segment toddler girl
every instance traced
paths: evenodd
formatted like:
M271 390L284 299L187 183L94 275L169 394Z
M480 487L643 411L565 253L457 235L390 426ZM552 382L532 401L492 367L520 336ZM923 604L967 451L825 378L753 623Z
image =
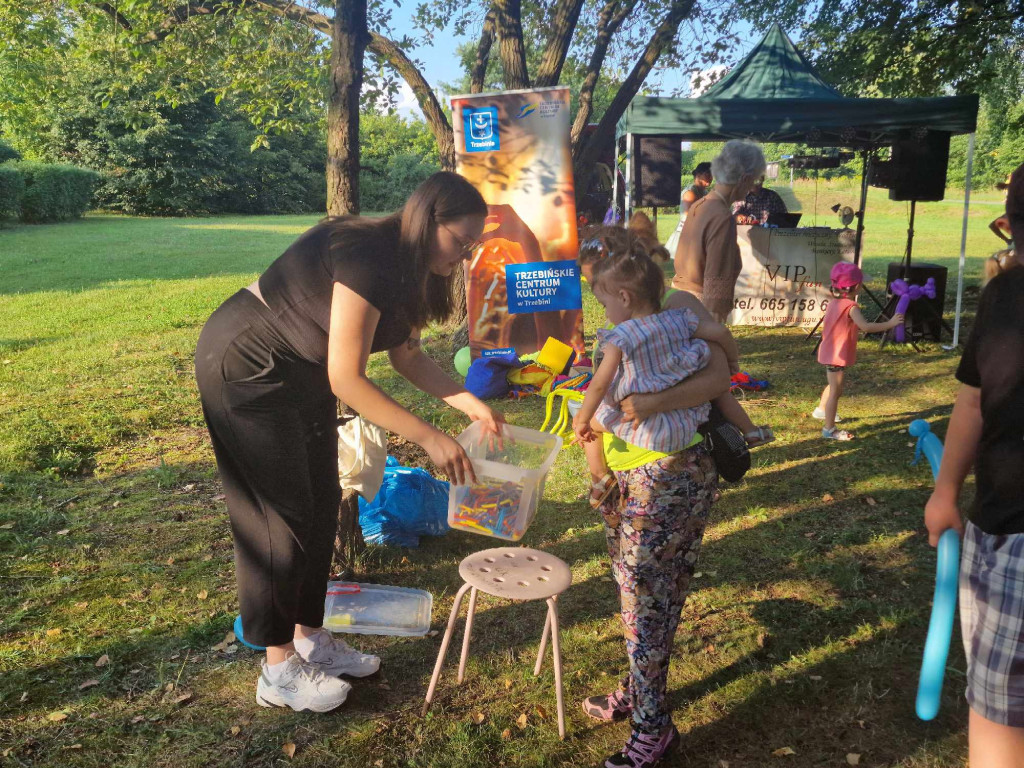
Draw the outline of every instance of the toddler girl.
M818 351L818 363L825 365L828 384L823 390L818 408L812 413L815 418L824 419L822 438L848 441L854 437L850 432L836 428L838 400L842 394L845 369L855 363L858 331L869 333L886 331L904 322L904 314L898 314L886 322L868 322L857 305L856 295L863 282L863 272L854 263L840 262L833 266L830 275L833 299L825 313L822 326L822 338Z
M709 404L657 413L638 423L624 417L616 404L631 394L661 392L706 366L710 353L707 340L723 344L728 331L717 322L701 322L691 310L660 310L665 283L662 271L638 246L624 253L606 258L593 267L592 290L615 328L598 331L603 355L574 421L577 442L584 443L592 479L591 505L598 507L615 484L605 461L602 440L596 440L599 433L611 433L629 445L666 455L683 449L693 444L699 425L708 420Z

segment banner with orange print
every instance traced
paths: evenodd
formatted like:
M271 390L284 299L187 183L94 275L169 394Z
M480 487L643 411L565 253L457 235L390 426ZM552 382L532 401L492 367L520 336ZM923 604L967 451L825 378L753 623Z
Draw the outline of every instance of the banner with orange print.
M452 102L457 171L475 185L490 206L481 242L466 270L468 322L471 349L474 359L487 349L513 348L521 355L539 350L551 336L583 352L582 316L577 253L576 215L570 144L570 97L568 88L556 87L521 91L454 96Z

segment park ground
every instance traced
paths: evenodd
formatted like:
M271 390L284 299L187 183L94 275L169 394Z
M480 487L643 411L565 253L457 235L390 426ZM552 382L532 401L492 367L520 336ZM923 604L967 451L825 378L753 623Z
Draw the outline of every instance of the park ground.
M609 690L624 666L624 650L600 524L584 501L582 453L564 450L551 472L536 522L521 543L550 551L572 565L574 583L560 600L569 738L558 741L551 665L534 679L531 665L543 620L542 606L481 599L466 683L456 687L451 659L429 717L418 714L440 638L356 637L356 644L383 657L380 676L357 684L345 707L327 716L261 709L253 701L258 655L225 639L237 610L227 516L193 382L192 352L201 326L219 302L251 280L317 217L146 219L93 215L69 224L0 229L0 764L46 766L594 766L626 740L627 725L598 726L578 710L581 697ZM933 585L934 555L922 531L922 509L932 483L927 465L910 466L913 450L906 426L923 416L943 435L954 395L957 355L928 342L919 353L864 341L841 410L857 440L826 444L809 416L824 380L801 330L738 328L744 368L773 387L746 399L755 422L772 424L779 440L754 454L754 467L717 503L677 639L669 686L683 748L667 766L963 766L966 758L963 652L954 640L940 716L928 724L914 718L913 700ZM433 630L442 630L459 581L457 562L492 541L452 532L412 550L369 548L358 562L356 579L430 590L434 596ZM951 319L962 205L952 192L946 202L919 204L914 257L950 267L946 317ZM904 251L907 206L873 189L868 211L865 268L880 292L888 263ZM997 244L985 225L999 211L997 193L976 194L968 243L965 331L973 318L984 260ZM371 361L371 376L415 412L454 434L466 419L409 389L378 356ZM833 224L832 203L856 204L853 183L824 183L796 188L807 223ZM512 423L539 428L543 402L536 399L503 405ZM446 333L434 330L425 350L450 369L453 349ZM600 321L599 306L585 295L588 337ZM675 217L661 217L662 232L671 232Z

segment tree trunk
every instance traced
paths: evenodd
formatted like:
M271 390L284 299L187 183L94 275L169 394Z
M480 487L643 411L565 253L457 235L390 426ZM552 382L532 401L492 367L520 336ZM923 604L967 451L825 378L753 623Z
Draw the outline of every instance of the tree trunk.
M549 87L557 84L567 55L583 4L583 0L560 0L551 23L551 33L534 83L535 87Z
M330 62L327 123L327 211L329 215L355 214L359 212L359 104L362 81L364 53L368 39L367 24L367 0L336 0L332 25L332 40Z
M682 20L692 12L696 0L675 0L652 36L643 53L617 92L610 106L580 152L578 160L574 159L574 171L577 189L585 191L599 156L600 146L614 138L615 126L638 91L663 50L671 43Z
M481 35L478 45L477 54L471 74L470 79L471 84L470 93L482 93L484 84L491 46L494 42L495 30L495 9L491 8L485 18Z
M521 0L498 0L495 4L497 15L497 33L499 44L499 52L504 72L504 85L507 90L517 90L530 88L521 21Z
M358 493L350 489L343 489L338 516L338 527L335 540L332 573L346 575L354 571L357 556L365 547L359 523Z

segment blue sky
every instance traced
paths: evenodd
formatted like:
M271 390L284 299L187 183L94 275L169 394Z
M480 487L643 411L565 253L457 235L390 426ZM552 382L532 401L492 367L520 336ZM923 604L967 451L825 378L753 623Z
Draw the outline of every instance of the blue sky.
M423 63L421 70L429 84L435 87L440 83L457 80L461 75L460 63L455 53L458 46L466 42L476 40L480 29L473 27L469 35L459 37L450 29L436 35L433 46L422 46L415 51L415 57ZM667 93L680 86L684 95L688 92L690 74L685 72L666 72L661 75L662 91ZM762 31L752 29L747 23L737 23L735 28L742 41L740 56L745 55L762 36ZM398 105L398 111L405 116L419 115L418 107L410 89L404 83ZM405 34L416 35L407 16L398 9L392 24L392 32L399 37ZM647 80L650 87L652 77Z

